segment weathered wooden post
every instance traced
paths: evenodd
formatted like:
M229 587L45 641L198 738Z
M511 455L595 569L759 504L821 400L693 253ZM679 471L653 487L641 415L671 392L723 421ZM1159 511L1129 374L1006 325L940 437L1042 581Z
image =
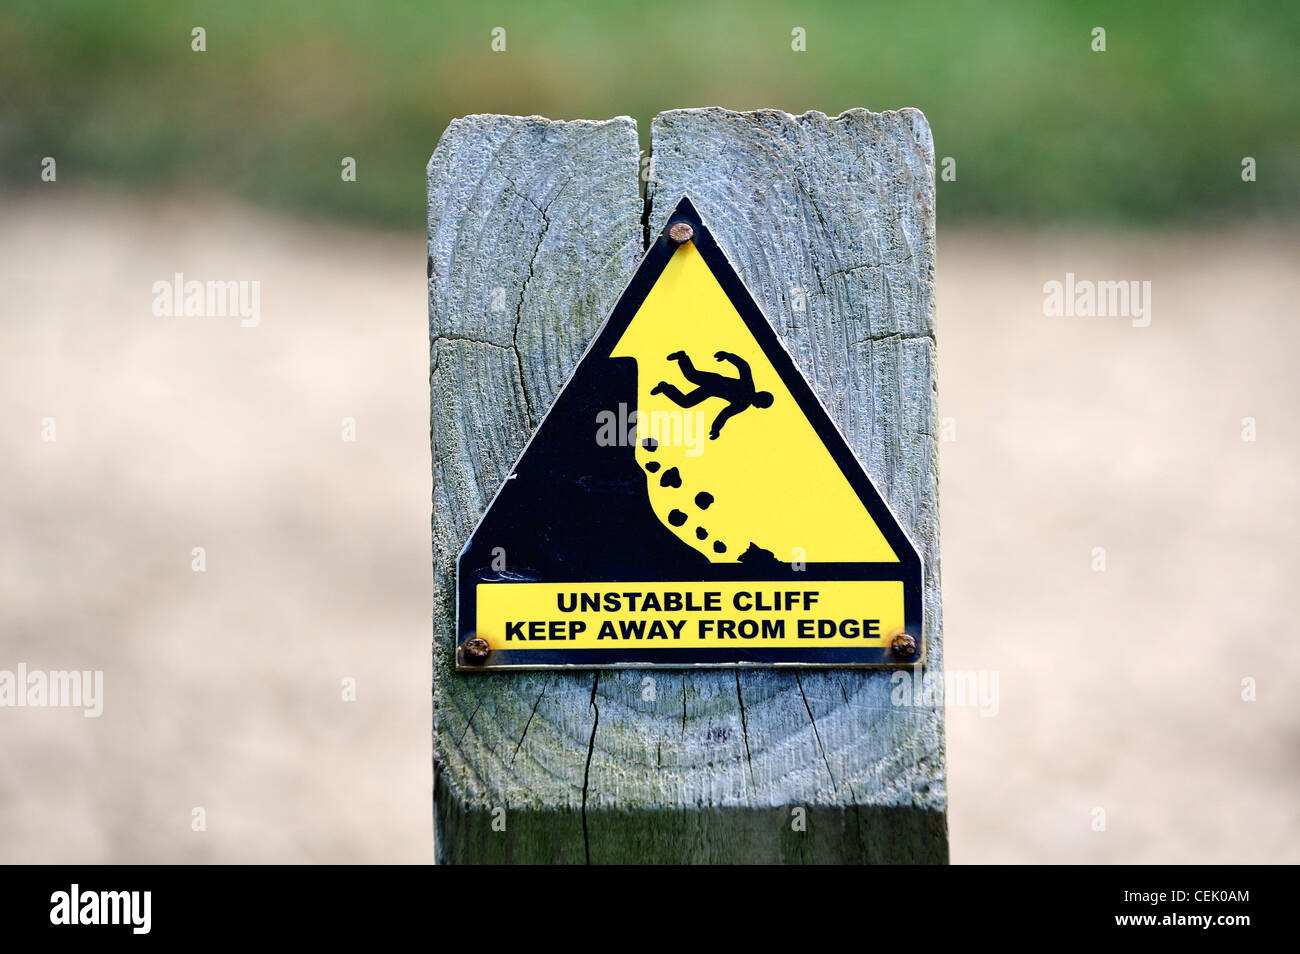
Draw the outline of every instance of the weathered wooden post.
M786 114L701 109L666 112L652 124L653 172L642 200L635 122L552 122L535 117L471 116L450 124L428 167L434 598L433 680L436 856L440 862L945 862L947 845L934 389L934 183L931 132L919 111ZM637 669L465 672L458 670L457 557L593 338L684 195L693 205L913 543L925 576L917 598L924 611L924 664L898 669L809 668Z

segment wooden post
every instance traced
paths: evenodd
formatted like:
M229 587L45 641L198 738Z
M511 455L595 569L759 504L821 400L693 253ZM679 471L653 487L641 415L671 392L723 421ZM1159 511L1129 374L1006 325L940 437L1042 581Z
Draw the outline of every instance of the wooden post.
M919 111L785 114L702 109L661 113L652 125L653 176L641 201L636 125L626 117L604 122L553 122L534 117L473 116L451 123L429 163L429 272L433 461L435 838L439 862L945 862L947 843L934 390L934 182L931 132ZM461 674L454 669L455 557L634 270L647 238L687 193L916 545L925 565L926 660L923 673L850 670L668 670Z

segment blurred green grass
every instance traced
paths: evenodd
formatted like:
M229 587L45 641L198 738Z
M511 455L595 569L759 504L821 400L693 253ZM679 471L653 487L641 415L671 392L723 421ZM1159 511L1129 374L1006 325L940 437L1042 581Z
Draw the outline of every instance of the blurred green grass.
M121 182L143 189L227 190L270 207L399 227L423 223L423 166L449 119L478 111L593 119L628 113L638 120L645 146L651 117L664 108L706 105L785 110L920 107L931 121L938 155L957 159L957 181L938 183L943 220L1161 222L1265 216L1291 219L1300 209L1300 89L1295 57L1300 46L1300 5L1294 2L1058 4L1017 0L1002 3L698 2L677 4L489 2L468 4L293 2L275 4L9 0L0 12L0 175L11 184L37 183L42 156L57 157L60 183ZM1258 182L1241 182L1242 156L1258 160ZM358 181L340 181L341 157L356 157ZM1097 25L1107 29L1107 52L1092 52L1090 32ZM192 53L190 30L205 27L208 51ZM806 29L807 52L791 51L791 29ZM491 51L491 29L506 28L506 52Z

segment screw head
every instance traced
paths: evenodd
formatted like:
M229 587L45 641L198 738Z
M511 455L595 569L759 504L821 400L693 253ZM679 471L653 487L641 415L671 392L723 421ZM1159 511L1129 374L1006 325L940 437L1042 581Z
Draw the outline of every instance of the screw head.
M910 634L905 632L901 632L894 636L891 645L891 649L894 655L905 659L916 655L917 651L917 640Z
M667 233L670 240L677 244L682 244L692 239L694 234L693 227L688 223L679 221L672 224L669 228Z
M490 647L487 641L481 637L475 636L466 641L462 646L465 656L472 661L481 661L486 658L490 651Z

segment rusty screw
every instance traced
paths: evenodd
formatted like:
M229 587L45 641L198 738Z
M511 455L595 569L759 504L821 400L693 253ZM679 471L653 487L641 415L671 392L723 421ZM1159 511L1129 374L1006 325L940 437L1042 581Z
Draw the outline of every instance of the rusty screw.
M475 636L466 641L463 645L464 654L472 661L478 662L484 660L490 652L490 647L487 641L480 637Z
M694 234L692 226L688 223L679 221L672 224L669 228L667 233L670 240L676 244L682 244L692 239Z
M917 643L915 638L911 634L904 632L900 632L893 639L891 645L891 649L895 656L902 658L909 658L916 655L917 651Z

